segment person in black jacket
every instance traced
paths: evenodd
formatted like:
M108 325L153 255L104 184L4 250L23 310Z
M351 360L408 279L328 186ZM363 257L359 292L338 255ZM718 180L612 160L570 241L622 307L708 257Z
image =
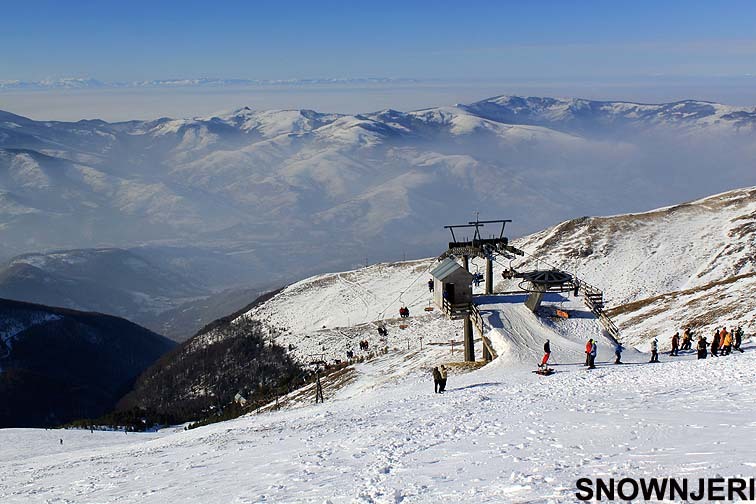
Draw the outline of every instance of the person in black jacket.
M741 326L738 326L734 332L735 341L734 348L740 352L742 353L744 352L741 348L742 340L744 333L744 332Z
M699 336L699 339L697 345L697 355L698 359L706 359L707 355L707 350L708 344L707 340L703 336Z
M434 384L434 393L438 393L440 392L441 378L441 374L438 367L434 367L432 372L433 376Z
M680 339L679 332L677 332L672 336L671 343L671 349L670 356L678 356L679 346Z
M550 357L551 352L550 347L550 340L547 339L543 347L544 351L544 355L541 362L541 366L545 366L547 363Z
M445 390L446 384L447 382L448 372L447 368L443 365L441 365L439 369L440 377L439 392L443 393Z
M720 337L718 328L713 337L713 340L711 344L711 352L713 356L718 357L719 355L718 353L720 345Z

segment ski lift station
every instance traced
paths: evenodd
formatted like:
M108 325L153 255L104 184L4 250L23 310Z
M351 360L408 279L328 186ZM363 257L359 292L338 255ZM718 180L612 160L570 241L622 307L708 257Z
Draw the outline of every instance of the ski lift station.
M524 304L537 315L546 293L559 292L573 292L574 296L583 295L585 304L615 341L619 339L619 329L604 312L603 295L602 291L580 280L574 275L553 267L523 272L517 272L511 264L516 256L524 256L525 252L509 244L508 238L504 236L505 225L512 220L492 220L482 221L477 219L466 224L443 226L450 230L452 238L447 250L438 257L439 263L431 272L433 284L433 300L446 316L452 319L463 318L465 361L475 361L473 327L476 328L483 343L483 360L492 360L495 351L486 337L483 318L475 300L479 295L473 295L473 283L477 284L484 278L484 296L509 295L513 292L494 293L493 264L500 257L510 260L510 266L502 275L505 279L519 279L519 292L528 294ZM485 260L485 275L470 272L470 258L481 258ZM501 226L498 235L492 234L487 238L481 237L481 228L487 225ZM458 239L455 230L474 229L473 239Z
M473 275L453 259L448 256L436 266L430 273L433 279L434 285L433 291L435 304L443 309L446 313L466 312L473 301L473 293L472 289Z

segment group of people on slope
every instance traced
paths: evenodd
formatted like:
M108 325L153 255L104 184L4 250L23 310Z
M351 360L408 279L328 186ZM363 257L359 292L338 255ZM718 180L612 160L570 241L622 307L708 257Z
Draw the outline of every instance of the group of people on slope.
M596 340L590 339L586 342L585 351L586 356L585 365L590 369L596 369L595 362L597 354L597 345ZM539 367L544 368L547 364L550 358L551 354L550 340L547 339L543 347L544 351L544 355L540 364ZM615 347L615 364L622 364L621 359L623 348L618 342Z
M680 350L690 350L692 345L693 336L690 328L685 328L681 340L679 332L677 332L672 336L671 341L671 349L670 356L677 356Z
M728 331L726 327L717 328L714 332L710 346L706 338L700 335L697 345L697 352L699 360L707 358L707 349L710 349L712 355L716 357L728 355L732 353L733 349L743 353L741 346L744 335L743 327L739 326Z
M714 332L711 343L702 335L699 336L696 344L697 355L698 359L705 359L710 351L712 355L717 357L731 354L733 349L743 353L741 346L744 335L743 328L739 326L728 331L726 327L721 328L717 328ZM691 350L694 336L690 328L685 328L681 339L679 332L676 332L671 338L671 345L670 356L678 356L680 351ZM659 362L658 357L658 341L655 337L651 344L651 350L652 354L650 362Z
M595 340L589 339L587 342L585 347L586 359L585 365L590 369L595 369L595 361L597 354L597 344Z
M439 367L434 367L432 372L434 381L434 393L444 393L446 385L448 373L447 369L443 364Z

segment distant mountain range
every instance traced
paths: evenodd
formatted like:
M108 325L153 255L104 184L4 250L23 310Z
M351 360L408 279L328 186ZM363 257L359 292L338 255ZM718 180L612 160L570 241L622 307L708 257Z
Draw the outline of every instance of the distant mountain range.
M95 313L87 313L20 302L0 299L0 405L0 427L53 426L79 418L96 417L112 409L117 401L131 388L138 375L172 347L174 343L135 324L119 318Z
M281 283L320 271L344 269L361 263L432 254L446 237L442 226L473 218L514 218L512 234L524 234L572 217L642 210L755 183L754 110L698 101L653 105L568 99L501 96L470 104L405 112L390 110L354 115L329 114L308 110L257 111L245 108L214 117L109 123L95 119L75 122L37 121L0 111L0 254L7 258L30 251L108 247L129 249L138 246L163 256L180 250L183 257L204 258L198 271L211 278L229 279L222 287L268 282ZM211 253L225 260L206 260Z
M28 81L20 80L0 80L0 90L34 90L57 89L107 89L130 88L166 88L189 87L232 87L255 86L277 86L281 85L294 86L341 84L374 84L407 83L419 82L417 79L401 78L320 78L298 79L245 79L223 78L191 78L161 79L137 81L103 81L91 78L60 78Z

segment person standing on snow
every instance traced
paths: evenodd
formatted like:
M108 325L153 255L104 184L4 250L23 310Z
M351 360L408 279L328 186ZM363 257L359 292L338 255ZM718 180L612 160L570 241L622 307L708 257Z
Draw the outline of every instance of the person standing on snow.
M446 385L447 381L448 372L446 367L443 365L441 365L439 370L440 374L440 385L439 389L442 394L445 390Z
M655 337L651 343L651 360L648 362L652 363L659 362L658 359L658 341Z
M706 359L707 355L707 350L708 344L707 339L700 335L697 345L697 351L698 359Z
M690 350L692 345L692 340L693 336L691 332L689 327L685 328L682 339L682 343L681 348L683 350Z
M719 334L720 338L719 343L719 352L720 356L725 355L725 339L727 332L727 331L726 327L723 327Z
M434 393L439 393L440 386L441 380L441 375L438 367L434 367L432 372L434 383Z
M551 350L550 349L550 340L547 339L545 343L544 344L544 355L541 364L541 366L545 366L547 363L550 357Z
M590 355L592 348L593 340L589 339L585 347L586 359L585 366L589 366L590 364Z
M615 360L615 364L622 364L621 359L621 355L623 348L621 344L617 343L615 347L615 354L616 358Z
M732 350L733 340L733 336L732 331L726 331L723 343L724 354L727 355L731 354Z
M741 326L738 326L734 332L735 339L734 348L743 354L743 350L741 348L742 340L744 333L744 332Z
M433 279L429 279L428 283L427 283L429 291L430 293L434 292L434 281Z
M591 347L591 349L589 355L589 369L595 369L595 361L597 354L597 345L596 341L592 340Z
M672 337L671 342L672 348L670 354L670 356L676 356L678 355L679 345L679 332L676 332Z
M718 350L719 352L720 342L720 335L719 330L716 330L713 336L713 339L711 345L711 354L716 357L720 356L719 355Z

